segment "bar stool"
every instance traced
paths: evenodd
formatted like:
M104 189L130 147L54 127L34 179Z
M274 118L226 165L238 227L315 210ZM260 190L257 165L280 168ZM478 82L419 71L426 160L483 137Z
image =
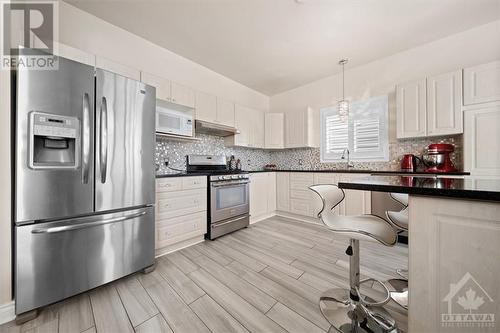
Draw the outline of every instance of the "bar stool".
M397 241L397 235L394 229L388 222L381 218L373 215L343 216L334 215L333 210L345 197L344 191L335 185L315 185L308 187L322 199L323 206L318 216L322 222L330 231L350 237L350 244L345 252L349 257L349 279L350 289L336 288L328 290L320 296L320 309L323 315L331 325L341 332L397 332L395 320L391 316L382 306L390 300L390 293L388 289L381 281L371 278L360 280L359 247L359 240L377 241L387 246L393 246ZM359 289L361 284L370 281L378 283L385 289L385 298L378 302L361 294Z
M400 211L386 211L386 216L388 220L393 226L398 234L404 231L408 231L409 220L408 211L408 194L396 193L390 193L391 198L403 205L403 209ZM405 269L397 269L396 273L402 277L401 279L391 279L386 282L395 290L390 292L392 299L403 308L408 309L408 271Z

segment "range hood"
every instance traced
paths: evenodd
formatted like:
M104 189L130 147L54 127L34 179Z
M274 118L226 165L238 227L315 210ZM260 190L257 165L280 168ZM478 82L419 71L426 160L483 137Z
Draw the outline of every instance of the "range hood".
M223 137L230 136L240 133L236 128L224 125L208 122L200 120L196 120L195 125L196 133L199 133Z

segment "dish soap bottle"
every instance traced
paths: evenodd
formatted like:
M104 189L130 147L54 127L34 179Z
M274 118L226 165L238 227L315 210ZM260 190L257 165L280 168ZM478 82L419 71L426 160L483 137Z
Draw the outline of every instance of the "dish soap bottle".
M229 170L231 171L235 171L237 167L237 162L234 155L231 155L229 162Z

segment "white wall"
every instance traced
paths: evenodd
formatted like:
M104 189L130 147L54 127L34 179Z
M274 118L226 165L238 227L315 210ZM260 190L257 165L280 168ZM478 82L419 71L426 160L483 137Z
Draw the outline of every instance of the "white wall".
M246 106L265 111L269 109L269 97L232 80L211 70L152 43L66 3L60 1L59 15L60 19L59 34L60 42L90 53L99 55L120 63L164 77L176 82L189 86L197 90L213 94Z
M390 137L393 142L396 134L395 117L395 84L425 77L429 75L443 73L465 67L488 62L500 58L500 20L499 20L458 34L371 62L365 65L346 70L345 75L346 97L352 100L358 100L389 93L390 130ZM270 102L271 112L291 112L305 109L309 106L315 109L332 104L341 97L341 74L328 77L294 89L272 96Z

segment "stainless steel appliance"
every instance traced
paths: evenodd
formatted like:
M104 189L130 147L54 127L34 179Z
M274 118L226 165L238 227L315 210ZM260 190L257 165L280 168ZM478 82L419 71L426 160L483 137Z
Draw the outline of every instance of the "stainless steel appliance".
M191 137L194 135L194 117L193 110L189 108L185 108L181 106L175 106L175 110L173 105L169 103L158 100L156 107L156 132L172 135Z
M119 75L59 57L59 69L51 71L27 70L21 67L13 76L15 83L15 166L14 183L15 261L15 308L18 315L96 287L152 265L154 261L154 173L155 88Z
M230 172L227 167L226 157L222 155L217 156L207 155L187 155L187 173L205 173L209 174L208 188L208 204L209 210L208 215L207 238L211 240L226 234L240 229L249 225L249 187L250 185L249 174L245 172Z

